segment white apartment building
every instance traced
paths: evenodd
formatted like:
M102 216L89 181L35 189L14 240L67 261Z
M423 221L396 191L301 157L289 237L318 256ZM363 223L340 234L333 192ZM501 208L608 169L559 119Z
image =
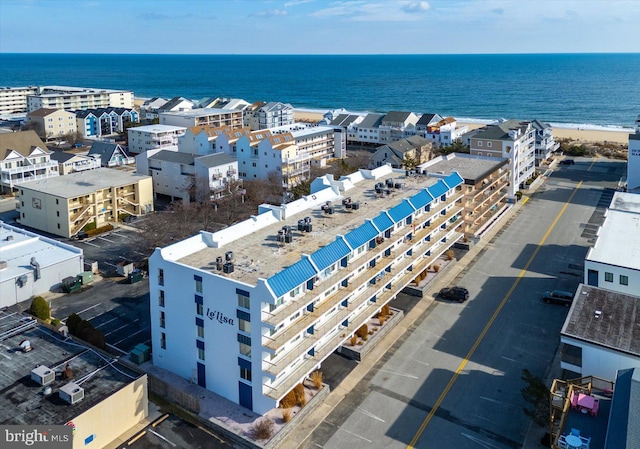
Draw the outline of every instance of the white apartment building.
M418 116L412 112L400 111L390 111L383 117L379 127L379 133L380 143L385 144L397 141L417 134L416 124L419 120Z
M58 139L66 135L76 135L77 129L76 114L61 109L52 109L42 108L31 112L27 113L27 124L32 125L37 134L46 141Z
M584 282L588 285L640 296L640 195L632 193L616 192L606 213L604 222L597 232L595 244L588 252L584 264Z
M377 144L381 142L380 135L380 127L384 115L380 114L368 113L357 127L357 133L356 142Z
M27 113L42 108L56 109L75 110L91 109L113 107L133 109L134 105L134 96L133 91L62 86L39 86L36 94L28 94L26 98L27 104Z
M216 143L219 137L223 135L227 137L226 145L228 146L230 142L233 142L242 136L250 133L249 128L233 128L228 126L220 127L206 125L204 126L191 127L186 130L184 135L179 137L178 142L179 151L199 155L206 155L223 151L230 154L230 152L217 147Z
M178 126L188 128L198 126L208 126L219 127L228 126L235 129L243 127L243 111L231 109L205 108L197 108L195 109L177 112L161 112L159 115L160 124L167 125Z
M468 130L468 126L462 126L458 127L456 119L453 117L447 117L427 126L427 130L424 133L425 137L439 147L447 146L460 139Z
M150 150L159 149L169 149L178 146L179 138L186 133L186 127L165 125L149 125L131 128L128 129L128 149L131 154L139 154Z
M635 133L629 135L628 148L627 179L627 187L628 191L640 191L640 114L636 120Z
M524 182L534 174L535 170L535 131L530 122L522 122L515 120L509 120L498 124L490 125L479 131L470 138L470 154L474 155L505 158L509 159L509 167L511 175L511 184L509 188L509 198L515 198L515 192L524 187Z
M24 87L0 87L0 115L10 116L12 114L22 114L27 112L27 96L36 94L39 89L35 86L26 86Z
M387 166L372 170L361 170L336 181L329 175L312 182L312 194L285 205L261 205L257 215L215 233L205 232L155 251L149 259L153 363L260 414L274 408L287 393L321 365L324 360L462 236L462 179L456 172L440 180L401 175ZM388 182L395 187L378 188Z
M58 165L57 161L52 161L50 157L51 152L33 130L11 133L0 133L0 189L11 192L17 186L26 182L59 176Z
M640 297L601 288L580 284L576 292L573 302L561 331L561 368L572 371L580 376L595 376L605 379L614 379L618 370L630 368L640 368L640 348L637 337L637 330L640 325L640 310L637 305Z
M283 126L292 125L294 122L294 110L293 106L279 102L269 102L249 112L247 120L249 127L252 131L275 128Z
M196 200L215 200L227 195L234 193L231 189L238 180L238 163L237 159L224 153L216 153L204 156L196 157L194 161L196 176Z
M533 120L531 123L535 131L535 147L536 165L539 166L543 162L551 157L553 152L559 149L560 145L553 137L552 128L550 124L541 122L538 120Z

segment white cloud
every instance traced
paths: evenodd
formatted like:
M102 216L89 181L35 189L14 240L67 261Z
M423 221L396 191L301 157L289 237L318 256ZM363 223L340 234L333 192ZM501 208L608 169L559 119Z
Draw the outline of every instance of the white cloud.
M416 2L412 2L408 3L403 6L402 5L402 10L408 13L419 13L424 12L430 9L431 7L429 3L425 1L418 1Z
M342 1L334 2L330 7L318 10L310 15L314 17L321 18L341 17L347 20L354 21L370 21L387 22L410 21L420 20L421 16L420 14L430 9L430 4L424 1L395 2L387 1L370 1L354 0L352 1Z
M252 14L251 15L259 17L270 18L268 17L282 16L286 16L287 12L285 10L275 9L269 9L271 10L266 10L257 12Z
M283 4L286 7L296 6L315 1L316 0L291 0Z

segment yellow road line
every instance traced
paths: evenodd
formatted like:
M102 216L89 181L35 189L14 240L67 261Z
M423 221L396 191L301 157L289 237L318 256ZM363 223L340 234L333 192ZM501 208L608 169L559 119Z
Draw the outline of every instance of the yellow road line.
M521 204L523 205L527 203L529 201L529 197L527 196L525 196Z
M469 351L461 362L447 385L435 403L429 414L425 419L407 447L407 449L413 449L418 440L430 422L460 374L465 369L466 365L483 339L507 301L513 293L541 248L555 227L583 182L580 181L549 227L525 265L518 275L513 284L498 306Z
M598 156L596 155L593 160L591 164L588 169L589 172L597 160L598 158Z

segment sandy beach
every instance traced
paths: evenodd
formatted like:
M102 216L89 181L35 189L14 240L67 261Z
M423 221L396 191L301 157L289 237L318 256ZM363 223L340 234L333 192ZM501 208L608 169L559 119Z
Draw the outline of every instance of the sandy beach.
M560 139L567 138L578 141L585 142L607 142L624 144L628 144L628 131L604 130L597 130L569 128L553 127L553 134L555 139ZM323 113L300 110L295 110L294 115L296 121L317 122L323 118ZM482 127L484 124L477 123L459 122L459 126L468 126L470 130Z

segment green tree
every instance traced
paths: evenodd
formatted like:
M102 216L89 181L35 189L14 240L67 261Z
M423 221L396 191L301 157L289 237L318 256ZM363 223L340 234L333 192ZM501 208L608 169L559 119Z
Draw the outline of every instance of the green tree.
M440 151L443 154L449 154L454 152L457 153L463 153L470 154L470 147L462 142L461 140L456 140L449 145L442 148Z
M76 331L78 327L79 323L83 321L77 314L73 313L66 319L66 324L70 333L74 335L76 334Z
M50 317L50 310L49 306L44 298L40 296L35 296L32 301L30 308L30 313L36 317L42 320L48 320Z
M541 427L548 425L550 420L549 397L550 393L548 388L540 377L534 375L526 368L522 370L521 378L527 385L520 390L523 397L531 406L523 408L525 415L531 418L535 423Z

